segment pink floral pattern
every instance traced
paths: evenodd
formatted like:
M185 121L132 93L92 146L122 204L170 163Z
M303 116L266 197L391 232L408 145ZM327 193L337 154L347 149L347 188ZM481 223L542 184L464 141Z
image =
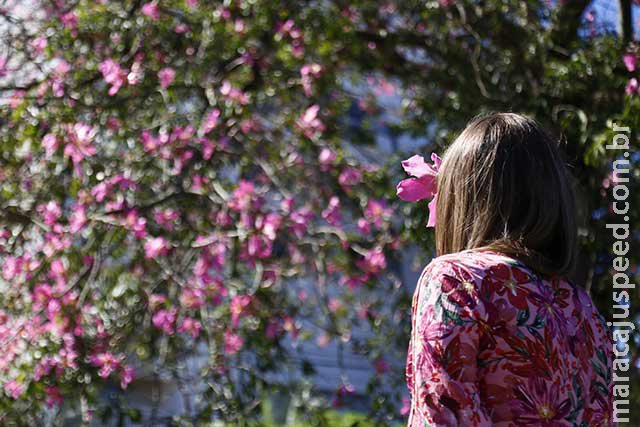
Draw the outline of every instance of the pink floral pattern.
M514 426L577 427L612 426L612 376L613 342L604 318L600 315L586 292L566 280L558 278L544 278L514 259L490 251L466 251L436 258L423 271L413 298L412 311L413 324L406 369L407 379L412 398L408 427L443 426L486 426L509 427Z

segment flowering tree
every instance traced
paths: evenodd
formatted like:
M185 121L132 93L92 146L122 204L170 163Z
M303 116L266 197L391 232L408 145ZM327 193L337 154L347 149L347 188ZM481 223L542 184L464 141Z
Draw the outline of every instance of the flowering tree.
M583 213L599 212L611 157L602 144L612 134L607 120L615 119L632 128L639 126L635 48L627 22L620 36L601 30L590 17L589 2L487 1L482 6L466 1L377 2L159 1L58 1L8 2L0 11L6 45L0 49L0 256L2 267L0 282L0 388L0 415L4 423L35 425L69 407L87 420L96 415L139 416L123 399L103 399L100 392L111 387L126 389L136 377L171 375L196 402L187 404L185 419L246 419L260 413L264 394L279 387L270 375L289 368L295 359L301 379L313 372L307 362L292 358L296 342L311 341L321 346L332 340L368 356L380 375L370 382L371 415L384 421L398 416L403 371L389 365L407 348L409 291L397 278L391 258L410 239L430 248L426 202L399 208L392 188L400 173L399 165L367 160L360 147L373 139L373 123L384 120L389 133L427 135L431 144L443 147L471 116L489 109L511 109L531 114L566 136L568 156L575 168ZM607 256L611 241L604 211L584 221L585 283L608 307ZM184 359L199 352L207 359L196 386L184 374ZM321 406L300 384L289 391L306 414ZM388 93L402 101L390 117L381 101ZM334 397L336 405L353 390L346 378ZM365 327L372 332L364 342L352 338L353 327ZM623 15L630 14L630 2L623 2Z

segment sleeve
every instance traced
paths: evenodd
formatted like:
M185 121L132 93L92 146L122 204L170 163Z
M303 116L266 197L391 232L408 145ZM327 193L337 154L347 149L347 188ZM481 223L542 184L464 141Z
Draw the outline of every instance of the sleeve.
M407 379L411 395L410 427L418 426L447 427L451 426L478 427L491 426L491 421L481 401L478 383L477 359L481 328L478 314L482 307L477 292L478 286L472 276L457 265L435 259L425 270L419 279L412 303L412 329L407 364Z

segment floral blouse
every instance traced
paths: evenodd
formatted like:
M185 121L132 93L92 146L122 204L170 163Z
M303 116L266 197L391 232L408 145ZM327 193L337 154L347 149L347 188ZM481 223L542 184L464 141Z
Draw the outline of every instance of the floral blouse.
M409 427L440 426L570 426L587 427L616 425L612 422L612 375L613 343L606 323L585 291L562 279L543 279L517 260L492 252L466 251L436 258L423 271L413 298L412 311L413 324L406 369L407 379L412 398Z

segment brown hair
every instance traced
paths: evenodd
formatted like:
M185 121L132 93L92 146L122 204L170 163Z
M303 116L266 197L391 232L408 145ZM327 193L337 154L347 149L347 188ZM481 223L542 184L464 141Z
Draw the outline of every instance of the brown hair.
M573 267L576 254L576 225L574 199L565 165L558 151L557 142L535 121L525 116L509 113L496 113L474 118L446 151L438 175L437 223L435 233L437 254L442 255L469 249L488 249L508 255L521 261L537 272L547 275L569 275Z

